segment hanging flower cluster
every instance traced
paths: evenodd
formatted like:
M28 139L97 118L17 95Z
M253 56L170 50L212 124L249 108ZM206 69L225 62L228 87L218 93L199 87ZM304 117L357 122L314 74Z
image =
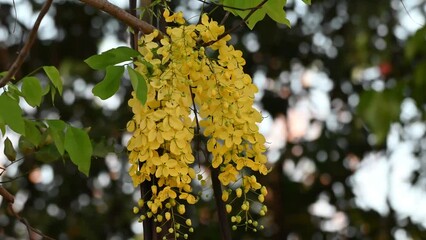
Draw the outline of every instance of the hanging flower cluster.
M260 227L257 222L252 220L250 212L252 200L249 194L257 194L258 202L262 203L267 192L265 187L258 183L253 171L266 175L265 139L259 132L257 124L262 120L262 116L253 106L256 87L252 82L250 76L244 73L242 68L245 63L241 52L226 43L232 38L228 35L221 37L225 28L203 14L200 25L186 25L182 13L171 14L167 9L163 14L166 21L177 23L178 27L168 27L165 36L160 42L156 42L157 32L142 37L139 44L143 60L136 63L136 70L144 76L148 84L147 102L144 106L134 97L128 101L135 117L127 124L127 130L134 133L127 146L130 152L129 159L131 166L129 172L135 186L147 181L152 183L151 191L148 199L143 196L134 212L145 206L150 210L141 216L141 220L153 217L159 223L156 231L161 232L165 222L171 222L167 231L175 238L189 236L180 228L184 226L191 232L191 221L181 216L185 213L185 204L196 204L197 198L192 193L191 181L197 176L192 166L195 160L191 147L191 143L200 126L207 139L207 150L210 155L211 166L219 170L219 179L224 188L222 199L226 204L227 213L233 213L231 219L234 229L240 224L255 230ZM237 198L241 198L241 206L233 210L231 205ZM267 207L262 205L257 210L259 214L264 215ZM235 188L235 183L241 180L241 187ZM198 118L190 118L191 114L197 114ZM181 224L177 219L184 219L185 224Z

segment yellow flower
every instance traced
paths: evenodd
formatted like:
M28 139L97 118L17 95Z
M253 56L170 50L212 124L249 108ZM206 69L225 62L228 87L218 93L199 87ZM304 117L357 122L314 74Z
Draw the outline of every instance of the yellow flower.
M230 134L226 137L225 141L225 145L229 148L231 148L234 144L237 145L241 144L242 140L242 135L244 134L242 130L235 130L235 129L232 131L228 133Z
M168 9L165 9L164 13L163 11L163 17L164 17L166 22L175 22L179 24L183 24L185 23L185 19L183 17L183 13L181 12L175 13L171 15L170 16L170 11Z
M256 177L253 175L249 176L244 176L243 179L243 184L242 184L244 188L245 192L247 192L251 189L257 190L261 188L262 186L262 185L258 183Z
M170 11L167 9L165 9L163 13L163 16L166 22L172 22L174 18L170 16Z
M198 201L197 200L192 194L188 193L181 193L179 197L179 199L183 199L187 201L190 204L194 204Z
M166 212L165 214L165 218L167 221L171 219L171 215L170 212Z
M225 167L219 175L219 177L218 177L222 184L225 186L229 185L231 182L235 182L237 180L238 172L231 164L229 164L225 166Z
M166 9L163 14L166 22L178 23L178 27L167 27L163 38L157 42L158 31L142 36L139 50L144 61L135 61L136 70L144 76L148 84L147 102L143 106L133 93L128 103L134 115L125 128L133 134L127 145L130 166L129 172L135 186L148 180L153 182L152 196L142 200L149 209L141 220L153 217L158 221L173 221L169 232L179 239L178 230L180 225L171 214L185 214L185 205L174 199L178 198L189 204L195 204L198 200L192 193L191 181L197 176L193 167L195 158L191 144L195 131L199 125L204 136L208 138L206 149L212 154L211 165L219 170L219 180L225 188L221 197L223 201L228 201L231 193L230 184L239 180L241 171L247 174L247 170L267 174L265 139L259 132L258 123L262 121L262 115L253 107L254 95L258 90L250 78L243 70L245 62L242 53L227 43L230 39L230 34L218 40L225 31L224 27L204 14L201 19L201 23L196 25L186 25L182 12L172 13ZM246 214L250 207L247 192L252 191L260 192L258 200L263 202L266 190L259 184L254 176L242 176L242 187L235 191L237 197L241 197L244 190L244 202L241 208ZM232 218L236 224L245 223L255 225L248 215L243 214ZM205 48L199 44L215 41ZM232 206L228 204L226 208L228 213L232 211ZM267 210L262 207L260 214L265 214ZM197 114L198 124L193 117L193 113ZM183 238L188 238L188 234L183 234ZM197 109L193 109L193 100ZM190 233L194 228L189 228Z
M229 196L229 192L225 190L225 191L222 192L222 201L226 202L228 200Z
M168 186L166 187L162 190L160 192L158 195L159 200L162 202L166 201L165 200L170 198L175 199L177 196L176 192L173 190Z
M192 226L192 222L191 219L187 219L185 222L187 226Z
M185 205L181 204L179 205L178 205L177 209L178 213L182 215L186 212Z
M153 164L158 167L157 168L155 174L156 178L172 176L177 176L178 174L177 170L176 169L177 161L174 159L169 158L169 157L168 153L164 154L160 157L156 157L152 159Z
M226 211L227 213L231 213L232 209L232 206L230 204L226 204Z

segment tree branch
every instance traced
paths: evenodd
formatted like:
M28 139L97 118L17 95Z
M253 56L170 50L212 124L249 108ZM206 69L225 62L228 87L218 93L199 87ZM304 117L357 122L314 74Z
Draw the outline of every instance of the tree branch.
M113 4L112 4L105 0L79 0L82 2L93 7L103 11L107 13L121 21L127 25L146 34L152 33L156 28L146 22L141 20L122 9ZM32 29L31 30L27 41L21 50L16 59L11 66L4 77L0 81L0 88L5 86L16 74L22 65L30 50L33 45L36 38L38 30L42 20L50 8L53 0L47 0L42 7L40 12ZM161 39L163 37L163 33L159 32L157 39Z
M39 235L44 239L52 240L54 239L44 234L40 231L31 226L26 219L22 217L13 209L14 197L12 194L7 191L4 187L0 185L0 196L2 196L4 200L8 201L8 206L7 208L12 215L26 226L28 232L29 238L30 239L36 239L31 234L35 233Z
M197 0L200 2L204 4L220 6L220 7L232 9L232 10L247 11L255 9L257 9L257 6L249 8L242 8L230 6L217 3L213 2L211 2L203 0Z
M153 240L158 239L158 235L155 230L154 222L152 218L147 218L142 222L143 230L144 228L143 235L143 239L149 240ZM139 185L139 192L140 190L141 199L151 199L151 192L152 181L145 181ZM133 27L134 31L130 33L130 45L134 50L138 51L138 47L139 31L141 31L146 34L148 33L137 27ZM133 19L137 19L138 21L148 25L155 29L155 28L144 21L139 20L136 9L137 9L137 0L129 0L130 14ZM146 206L141 209L145 214L148 210ZM139 162L139 170L143 167L143 163Z
M140 31L145 34L153 33L152 32L157 29L157 28L138 18L129 13L113 4L105 0L79 0L82 2L95 8L103 11L114 17L132 28ZM163 38L163 34L159 31L157 39Z
M9 69L7 73L0 81L0 87L4 87L15 75L22 65L30 50L33 45L36 38L39 27L43 18L49 10L53 0L46 0L46 1L42 7L34 25L30 33L27 41L19 53L16 59Z
M219 178L219 169L215 168L211 166L210 168L211 172L211 177L214 196L218 214L220 229L221 240L231 240L231 229L229 225L227 217L225 204L222 200L222 193L221 184Z
M247 16L239 22L239 24L228 30L219 36L216 40L208 42L203 44L203 46L209 46L213 44L221 39L232 32L243 26L246 22L254 13L256 11L262 7L268 0L263 0L263 1L256 6L257 7L251 8L251 9Z

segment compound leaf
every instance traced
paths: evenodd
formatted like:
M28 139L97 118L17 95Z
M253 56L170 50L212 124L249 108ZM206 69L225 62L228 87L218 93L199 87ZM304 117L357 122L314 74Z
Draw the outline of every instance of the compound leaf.
M86 59L85 62L92 68L97 70L104 69L108 66L115 65L123 62L132 60L132 58L137 56L141 54L140 53L132 48L126 47L122 47L114 48L100 54L96 55L94 55Z
M19 105L19 103L15 100L14 100L5 94L0 95L0 122L3 122L11 128L11 129L17 133L25 135L25 125L24 120L22 116L22 110Z
M60 74L56 67L52 66L44 66L43 69L50 80L54 86L58 91L59 95L62 95L63 87L62 78L61 80Z
M65 149L68 153L72 162L78 167L79 171L83 173L88 176L90 170L92 151L92 147L91 142L87 133L87 132L82 129L76 128L69 125L65 134L65 138L64 145Z
M17 154L15 149L14 148L12 143L9 138L6 138L4 141L4 153L6 157L7 157L9 161L14 161L16 160L16 156Z
M97 84L96 84L92 90L92 91L94 95L99 97L104 100L114 95L118 90L120 85L120 81L124 71L124 67L122 66L108 66L106 69L106 74L103 80Z
M43 90L40 84L40 80L38 78L34 77L25 77L22 81L22 93L26 101L30 106L35 107L40 106L42 99L43 94Z
M127 68L130 78L131 82L137 98L143 105L146 103L147 97L147 84L142 74L141 74L135 70L129 67Z

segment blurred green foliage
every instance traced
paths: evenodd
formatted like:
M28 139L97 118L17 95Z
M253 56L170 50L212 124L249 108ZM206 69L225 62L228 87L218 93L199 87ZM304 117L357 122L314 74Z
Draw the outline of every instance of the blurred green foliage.
M317 140L288 143L268 176L260 180L269 187L270 197L266 199L271 214L264 218L265 231L256 233L234 232L234 239L394 239L396 230L403 229L414 239L426 239L425 229L409 218L400 216L392 209L385 217L372 210L364 210L355 204L350 178L355 170L351 165L373 149L385 149L386 137L391 123L399 121L401 101L408 98L414 99L425 120L426 61L425 26L403 39L395 33L397 28L405 28L399 17L408 14L397 1L380 0L376 1L318 0L308 7L299 6L299 1L287 1L286 12L291 28L267 18L253 26L253 31L245 27L234 33L235 47L242 50L247 63L245 69L250 75L260 70L276 82L284 71L290 71L295 62L307 67L316 67L327 73L335 85L330 94L332 104L340 106L351 113L352 118L335 130L324 127L321 135ZM86 89L90 90L106 76L90 69L83 61L98 52L98 43L106 36L114 36L116 40L126 42L128 37L127 28L108 16L92 8L70 1L57 1L51 16L58 33L54 38L37 41L20 73L20 78L42 66L48 65L57 66L63 80L63 96L39 101L39 96L32 96L30 102L39 108L26 114L28 119L58 117L64 122L86 127L91 125L90 134L94 151L89 177L84 176L71 161L54 161L68 148L74 153L80 150L77 145L59 140L65 138L64 126L57 122L48 122L43 126L21 118L21 109L14 99L20 90L10 88L12 95L0 95L0 126L3 132L5 123L19 134L47 127L54 143L45 135L31 139L23 138L19 139L19 151L27 154L24 160L18 152L16 170L3 174L4 187L24 200L20 214L33 226L58 239L128 239L134 237L135 217L131 211L138 194L126 173L126 155L123 139L126 123L132 114L127 106L132 83L122 80L116 95L119 104L113 107L111 102L99 104L99 99L88 98ZM19 20L25 12L13 16L13 3L0 3L0 25L6 35L0 42L0 70L6 70L21 46L21 38L28 30ZM195 234L193 239L218 239L218 228L216 214L211 201L204 201L195 208L187 210L194 218ZM321 196L326 195L331 205L347 217L348 225L337 231L324 230L325 219L311 214L308 209ZM3 203L0 209L0 239L26 238L26 231L18 221L7 213ZM287 159L299 164L305 158L311 159L315 164L315 171L302 181L294 181L282 170ZM353 77L355 69L379 68L379 83L384 86L382 90L373 89L370 83ZM54 92L60 88L51 71L50 76L36 75L42 82L42 95L46 94L46 84ZM48 182L49 175L35 177L38 170L46 168L46 162L53 172ZM174 5L191 12L195 10L183 1L173 1ZM249 47L250 33L254 33L259 47L255 50ZM238 17L230 17L226 23L228 29L240 22ZM212 16L219 20L225 15L222 11L213 11ZM27 1L35 9L39 8L39 1ZM285 109L279 106L273 111L286 115ZM369 135L374 133L376 142L369 142ZM9 145L6 150L8 156L14 157ZM353 98L359 98L359 105L350 103ZM418 9L424 13L424 3L419 3ZM213 10L213 6L205 6L205 11Z

